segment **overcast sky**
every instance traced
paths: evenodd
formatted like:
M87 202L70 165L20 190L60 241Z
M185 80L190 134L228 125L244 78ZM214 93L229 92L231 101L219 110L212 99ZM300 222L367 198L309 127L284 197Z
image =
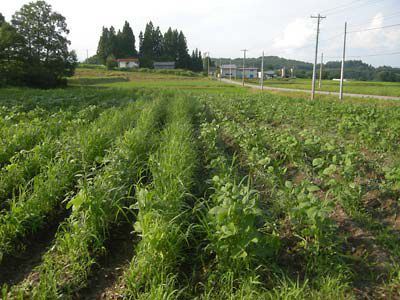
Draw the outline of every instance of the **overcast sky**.
M270 0L249 0L245 1L233 0L153 0L143 1L121 0L91 0L48 0L54 9L65 16L71 32L69 37L72 42L71 47L77 51L79 59L85 59L87 49L90 55L95 54L102 26L113 26L120 29L126 19L130 23L137 37L140 31L144 29L146 23L150 20L164 32L170 26L183 31L187 37L189 49L198 48L203 52L210 51L212 57L239 57L243 48L249 49L248 57L258 57L264 49L265 54L307 61L313 61L316 25L316 20L309 18L311 14L325 13L327 17L321 24L321 42L320 53L324 52L327 60L338 60L342 51L344 23L347 19L350 31L379 27L400 23L400 0ZM370 55L400 52L400 26L390 28L349 34L347 54L352 59L361 59L375 66L382 65L390 65L400 67L400 55L368 56ZM1 0L0 10L9 21L14 12L30 1L18 0Z

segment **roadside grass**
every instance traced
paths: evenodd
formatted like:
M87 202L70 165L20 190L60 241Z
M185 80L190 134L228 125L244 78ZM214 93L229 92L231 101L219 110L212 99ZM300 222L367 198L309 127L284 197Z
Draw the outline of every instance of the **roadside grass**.
M350 80L344 82L344 93L365 94L387 96L395 96L400 97L400 82L388 82L366 81L356 81ZM311 79L303 79L298 78L294 79L272 79L264 81L264 86L272 87L287 88L307 90L311 90ZM339 92L339 82L331 80L323 80L321 84L321 89L318 88L318 81L316 84L316 90L326 91L331 92ZM261 80L255 79L250 80L246 80L246 82L254 84L259 84Z

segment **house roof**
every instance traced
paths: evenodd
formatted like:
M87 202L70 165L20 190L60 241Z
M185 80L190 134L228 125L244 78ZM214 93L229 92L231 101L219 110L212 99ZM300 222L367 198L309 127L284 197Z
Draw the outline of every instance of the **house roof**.
M221 68L226 69L232 69L230 68L234 69L238 67L234 64L224 64L226 65L221 65Z
M118 59L115 61L120 62L138 62L138 59L136 58L120 58L122 59Z
M254 67L244 67L246 68L241 67L237 69L242 70L244 69L245 70L258 70L258 68Z

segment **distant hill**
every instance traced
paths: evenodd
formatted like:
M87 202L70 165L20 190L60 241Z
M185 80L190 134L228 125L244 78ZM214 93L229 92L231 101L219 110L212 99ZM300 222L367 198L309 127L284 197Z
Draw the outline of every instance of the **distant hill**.
M368 80L385 81L400 82L400 68L393 68L388 66L384 66L376 68L359 60L350 60L345 62L345 78L364 81ZM277 71L284 67L288 69L294 67L296 77L303 78L312 78L312 72L313 64L301 61L288 59L276 56L264 56L264 70L275 70ZM328 79L339 78L340 74L341 62L337 61L331 61L324 64L323 71L323 78ZM261 68L261 57L256 58L246 58L246 66L256 67ZM232 63L242 67L243 59L241 58L232 59ZM221 58L222 64L230 64L230 59L228 58ZM212 60L218 67L220 59L218 58L213 58ZM318 73L319 71L319 64L318 67Z

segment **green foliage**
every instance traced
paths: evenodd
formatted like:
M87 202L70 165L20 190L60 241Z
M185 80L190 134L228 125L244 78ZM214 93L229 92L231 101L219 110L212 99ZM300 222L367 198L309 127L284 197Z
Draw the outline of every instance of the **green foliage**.
M52 11L52 7L44 1L37 1L25 5L18 11L14 15L12 19L12 26L5 22L1 25L0 32L0 59L3 63L1 64L0 73L4 79L0 84L15 85L23 85L43 87L50 87L66 83L64 77L73 75L77 60L75 52L68 52L68 46L70 43L66 36L69 32L65 18L60 14Z
M164 299L354 299L367 293L370 298L397 296L400 251L396 219L400 195L399 141L400 133L399 105L391 102L380 103L369 100L348 102L313 101L210 85L212 81L189 78L191 92L170 90L166 92L88 87L74 87L59 90L3 89L0 94L0 130L4 136L0 143L0 156L3 160L0 171L0 252L6 267L9 263L7 259L27 247L26 253L31 250L28 242L37 238L57 216L67 214L42 260L29 276L11 287L3 286L2 298L63 299L83 297L100 267L108 275L109 269L101 263L119 257L114 233L122 224L130 227L137 234L130 252L134 257L114 283L110 296L106 290L103 298ZM168 78L169 83L154 80L153 85L183 86L184 78L146 74L164 72L146 69L129 72L112 72L96 67L99 82L115 76L117 81L126 77L143 79ZM91 84L89 70L81 70L82 82ZM214 87L213 93L198 92L202 85Z
M113 55L111 55L107 57L106 64L107 69L110 70L115 69L118 65L116 59Z
M118 58L122 58L137 57L137 52L135 44L136 42L134 34L132 29L126 20L121 33L120 29L117 34L113 26L109 28L105 27L102 28L102 33L99 40L98 45L97 52L95 56L91 58L89 63L98 63L106 65L108 57L112 56Z
M158 26L154 26L152 22L147 23L144 32L140 32L139 39L139 52L137 52L135 46L136 40L129 23L125 21L123 30L116 33L113 27L109 28L103 27L101 36L98 45L96 57L89 58L91 62L95 63L99 62L103 64L107 64L107 58L112 55L117 58L139 57L140 67L152 69L154 62L175 62L176 68L183 69L188 69L197 72L202 72L202 58L201 53L197 49L189 56L186 38L182 31L174 30L170 28L163 34Z
M179 290L178 282L176 276L184 254L186 236L189 229L188 221L190 217L186 210L188 197L191 189L195 173L196 161L196 149L193 138L192 119L196 111L196 103L187 98L176 97L171 104L167 118L167 126L163 132L160 147L156 154L151 156L149 162L153 182L138 190L137 197L138 214L134 229L141 235L141 240L136 249L136 255L125 275L127 285L126 298L154 299L164 299L165 295L172 295Z

